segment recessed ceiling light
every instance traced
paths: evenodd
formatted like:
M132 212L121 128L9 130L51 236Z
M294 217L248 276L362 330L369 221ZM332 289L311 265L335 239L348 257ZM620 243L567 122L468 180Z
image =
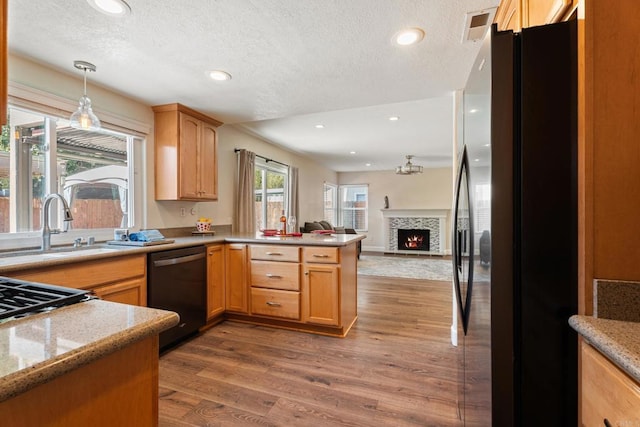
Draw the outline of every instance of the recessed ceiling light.
M324 125L322 124L317 124L316 123L315 128L319 129L323 129L324 127Z
M397 116L393 116L389 117L389 120L392 121L398 121L399 119L399 117Z
M226 81L231 80L232 76L229 73L222 70L212 70L209 75L212 79L216 81Z
M479 111L476 109L472 109L468 111L470 112L468 113L475 113Z
M87 0L88 3L95 9L102 13L112 16L117 16L115 17L123 16L131 12L129 5L123 0Z
M350 151L351 156L352 155L355 155L356 153L356 151Z
M481 160L479 158L475 158L474 161L474 162L478 162Z
M399 31L394 37L395 42L400 45L411 45L419 42L424 39L425 33L422 29L418 28L410 28Z
M371 163L366 163L365 166L370 167L371 165Z
M489 143L483 145L486 147L490 147L492 145Z

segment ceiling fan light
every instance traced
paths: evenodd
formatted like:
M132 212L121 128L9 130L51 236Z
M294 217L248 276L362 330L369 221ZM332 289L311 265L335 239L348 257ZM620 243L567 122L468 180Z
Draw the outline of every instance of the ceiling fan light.
M423 167L421 166L412 164L411 160L413 156L411 155L406 155L407 163L404 165L396 167L395 173L401 175L406 175L419 174L423 172Z

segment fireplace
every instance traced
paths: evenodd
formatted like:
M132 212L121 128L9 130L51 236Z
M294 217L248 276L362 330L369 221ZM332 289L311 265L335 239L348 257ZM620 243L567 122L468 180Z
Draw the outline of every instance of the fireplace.
M404 251L430 251L430 229L397 229L397 249Z
M385 245L384 248L385 252L398 254L443 255L450 254L450 250L446 246L447 224L447 219L450 214L449 210L425 209L381 209L384 220L384 228L385 232L384 241ZM423 238L423 248L418 250L406 248L399 238L398 230L407 230L424 232L428 230L428 235Z

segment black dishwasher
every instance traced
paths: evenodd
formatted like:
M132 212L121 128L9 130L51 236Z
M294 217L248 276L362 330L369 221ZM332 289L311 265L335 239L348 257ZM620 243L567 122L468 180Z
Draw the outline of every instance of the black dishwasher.
M148 306L173 311L179 314L180 320L179 324L161 333L159 337L160 350L164 350L184 339L198 332L199 328L206 323L206 252L204 246L192 247L151 253L148 257Z

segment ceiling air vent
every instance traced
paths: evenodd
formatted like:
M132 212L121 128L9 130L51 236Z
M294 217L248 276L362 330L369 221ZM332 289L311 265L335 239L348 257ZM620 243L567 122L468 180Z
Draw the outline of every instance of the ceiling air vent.
M483 40L487 30L493 22L496 10L495 8L466 13L466 17L464 33L462 38L462 42Z

